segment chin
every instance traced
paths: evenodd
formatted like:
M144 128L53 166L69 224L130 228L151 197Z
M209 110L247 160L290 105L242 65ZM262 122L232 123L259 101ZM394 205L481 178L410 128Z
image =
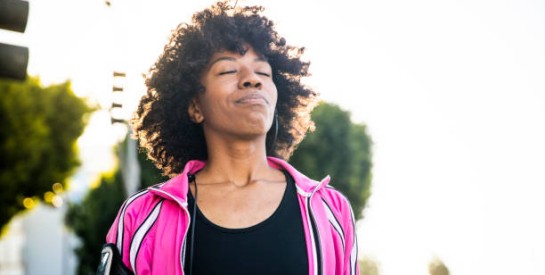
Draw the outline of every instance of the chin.
M253 140L262 138L266 138L267 132L268 132L268 128L262 127L251 127L243 130L241 129L236 133L244 139L249 140Z

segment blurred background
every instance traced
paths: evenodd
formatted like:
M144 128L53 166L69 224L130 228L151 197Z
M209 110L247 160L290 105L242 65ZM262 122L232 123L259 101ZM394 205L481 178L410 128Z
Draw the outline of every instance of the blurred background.
M320 93L323 101L313 114L317 125L290 161L314 178L332 174L333 184L349 196L360 220L357 224L359 254L364 274L397 275L457 275L512 274L545 275L545 74L545 2L538 0L381 1L241 0L236 5L261 4L289 44L305 46L312 76L305 82ZM0 20L0 197L2 232L0 236L0 274L94 274L104 235L126 194L163 180L128 137L126 122L145 90L142 76L161 52L171 30L179 23L189 21L191 14L211 5L214 1L120 0L30 0L25 29L13 31ZM5 73L7 64L23 64L25 75ZM0 0L0 15L14 5L21 1ZM342 171L343 161L354 164Z

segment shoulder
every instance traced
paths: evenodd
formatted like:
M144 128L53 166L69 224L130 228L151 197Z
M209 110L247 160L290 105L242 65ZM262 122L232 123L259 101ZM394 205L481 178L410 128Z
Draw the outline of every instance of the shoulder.
M133 219L139 216L145 216L152 212L155 207L163 200L151 192L149 188L138 191L127 198L121 207L120 212L121 216L127 218Z
M349 200L348 199L345 195L335 188L328 185L322 188L318 192L323 199L326 200L332 204L336 206L341 207L347 204L349 204Z
M330 186L326 186L322 188L317 192L326 207L337 216L339 216L347 220L352 220L353 215L351 206L349 201L346 196L336 189Z
M149 187L148 189L143 189L129 196L123 203L119 209L111 229L116 228L117 231L122 230L126 230L130 231L135 230L139 227L139 224L146 220L148 216L161 207L162 203L164 199L151 192Z

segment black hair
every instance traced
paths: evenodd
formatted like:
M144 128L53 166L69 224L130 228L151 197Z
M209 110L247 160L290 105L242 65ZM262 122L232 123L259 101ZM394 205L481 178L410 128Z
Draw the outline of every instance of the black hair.
M172 33L168 42L156 63L151 67L146 77L147 93L142 97L134 117L131 122L135 135L140 140L140 146L146 149L148 156L165 175L173 176L181 172L188 161L194 159L207 160L207 150L202 126L191 121L187 111L190 103L197 93L204 92L204 88L200 82L200 77L213 54L221 51L244 52L247 44L266 58L272 68L272 76L278 92L278 99L276 107L278 126L276 139L274 125L267 135L267 140L272 143L267 149L267 155L283 158L287 160L313 124L310 118L310 112L316 102L316 92L301 83L302 77L308 76L309 63L301 60L305 48L286 45L286 40L275 31L273 22L261 14L264 7L256 6L232 8L225 2L219 2L214 5L193 15L191 24L180 24Z

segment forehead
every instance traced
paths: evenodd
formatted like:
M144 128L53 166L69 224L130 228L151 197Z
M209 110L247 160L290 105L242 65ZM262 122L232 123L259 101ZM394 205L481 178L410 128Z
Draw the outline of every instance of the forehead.
M219 51L213 54L210 58L209 63L209 67L218 61L226 60L226 61L239 59L242 58L247 58L252 59L255 61L262 61L267 62L267 60L265 56L255 51L252 47L248 46L247 46L242 53L225 50Z

